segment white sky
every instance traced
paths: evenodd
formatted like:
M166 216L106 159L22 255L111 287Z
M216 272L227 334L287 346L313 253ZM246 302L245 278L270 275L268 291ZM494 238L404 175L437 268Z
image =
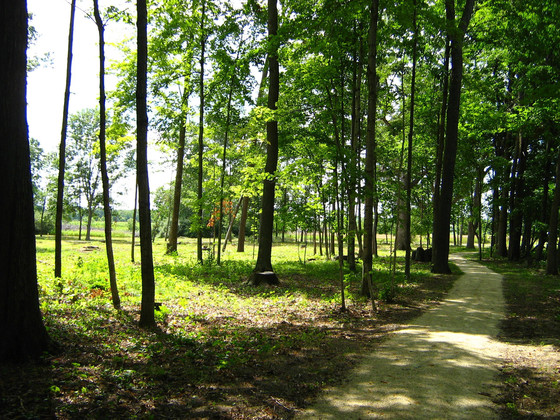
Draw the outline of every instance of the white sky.
M70 18L70 3L65 0L28 0L28 10L33 16L31 23L38 33L38 39L28 52L29 56L41 56L49 51L53 63L36 69L28 74L28 83L27 94L28 108L27 113L30 136L38 140L45 152L57 151L60 142L62 121L62 112L65 88L69 22ZM96 25L80 8L87 11L92 9L93 1L78 0L74 30L72 76L69 108L71 113L87 108L94 108L98 103L99 89L98 34ZM123 34L122 29L110 24L105 28L106 52L106 67L117 52L109 43L119 41L125 36L133 36L135 33ZM117 189L131 189L122 201L112 194L113 198L121 202L120 208L133 208L133 179L129 179ZM150 188L152 192L159 186L169 181L171 176L152 171L150 175ZM105 87L109 90L115 87L115 78L107 77ZM101 0L99 8L103 9L109 2ZM134 31L134 27L129 27L125 30ZM119 3L112 0L110 4Z

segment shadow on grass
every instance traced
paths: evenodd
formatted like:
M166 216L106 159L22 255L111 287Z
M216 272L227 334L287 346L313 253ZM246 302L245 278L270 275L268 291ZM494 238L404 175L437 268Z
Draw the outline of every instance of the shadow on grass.
M347 355L363 350L361 343L347 339L351 331L335 328L321 328L314 326L299 326L283 323L272 326L223 326L217 321L203 329L193 328L190 335L178 328L169 333L142 330L136 327L138 314L134 311L117 311L102 307L82 309L63 307L46 315L47 324L51 333L64 350L59 356L45 358L45 364L23 366L18 373L2 370L2 413L10 418L229 418L290 418L296 410L313 398L322 386L340 381L343 377L340 373L348 370L355 360Z

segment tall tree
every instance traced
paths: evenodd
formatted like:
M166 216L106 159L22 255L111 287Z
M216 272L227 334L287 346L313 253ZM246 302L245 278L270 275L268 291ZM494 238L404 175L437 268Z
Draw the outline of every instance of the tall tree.
M204 82L205 60L205 53L207 40L207 36L205 28L206 8L206 0L202 0L202 8L200 18L200 46L201 50L200 55L199 95L200 102L199 117L198 152L198 159L197 206L198 210L197 225L197 259L199 263L203 263L203 202L203 175L204 171L203 166L204 142L204 117L205 99Z
M456 21L455 6L455 0L446 0L446 15L449 38L451 42L451 78L449 86L449 101L447 110L446 137L442 163L442 176L440 192L440 199L438 205L438 220L433 222L440 227L434 232L433 241L433 263L432 272L437 273L451 273L448 262L449 250L449 232L453 192L453 186L458 138L458 131L463 69L463 49L464 37L473 13L474 4L475 0L467 0L458 26Z
M73 40L75 13L76 0L72 0L70 14L70 19L68 41L68 47L66 77L61 134L61 140L59 148L59 166L57 190L57 200L55 222L55 268L54 273L55 277L61 277L62 263L62 222L63 212L64 190L65 165L66 161L66 140L70 92L71 78Z
M368 109L366 143L365 177L364 194L365 192L364 238L363 274L362 285L362 294L372 297L372 305L375 311L372 272L373 268L374 204L377 195L376 184L376 173L375 169L376 161L376 126L377 104L377 86L378 82L377 69L377 35L379 11L379 0L371 0L370 21L368 37L368 66L367 70L368 98L367 111Z
M407 219L405 227L406 229L406 240L405 273L406 278L410 280L411 250L411 206L412 184L412 170L413 148L414 124L415 95L416 81L417 51L418 38L417 21L417 5L416 0L413 0L413 40L412 71L410 103L410 116L408 138L408 149L406 180L406 209Z
M557 243L558 245L558 217L560 206L560 146L558 149L558 155L556 165L556 175L554 195L550 211L549 232L548 237L547 260L547 265L546 270L547 274L554 275L558 274L559 259Z
M99 35L99 77L100 95L99 99L100 109L100 129L99 133L100 155L100 166L103 190L104 218L105 238L105 242L109 273L110 285L113 305L116 309L120 309L120 299L118 291L112 240L112 218L110 200L110 190L107 166L106 137L106 104L105 81L105 50L104 23L100 14L98 0L93 0L94 8L94 16Z
M0 67L0 176L4 184L3 203L0 218L0 227L3 234L3 239L0 244L0 261L2 265L0 282L0 361L23 360L40 356L49 348L50 341L42 320L39 304L37 281L36 252L32 186L26 112L26 77L27 63L26 56L28 32L26 0L0 2L0 57L3 64Z
M276 174L278 159L278 122L275 116L266 123L267 141L267 153L265 169L265 178L263 182L263 190L259 237L259 247L256 265L251 278L252 282L257 284L264 281L270 284L279 284L279 279L273 271L271 259L273 235ZM268 53L269 77L268 108L273 111L277 109L277 102L279 98L279 69L278 54L279 42L277 37L278 29L278 19L277 0L268 0ZM266 276L261 274L267 272Z
M145 328L155 327L155 283L151 234L150 195L148 173L147 144L148 126L147 103L147 64L148 60L147 25L147 9L146 0L137 0L137 72L136 105L137 127L137 176L139 211L141 259L142 288L141 309L139 325Z

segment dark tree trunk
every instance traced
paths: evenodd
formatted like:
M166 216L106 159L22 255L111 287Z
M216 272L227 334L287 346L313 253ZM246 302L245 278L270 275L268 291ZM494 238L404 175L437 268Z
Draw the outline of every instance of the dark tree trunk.
M266 123L267 133L267 155L265 167L266 178L263 182L263 191L259 238L259 247L256 265L251 280L255 285L263 281L270 284L279 284L279 280L273 271L271 259L274 219L275 186L276 182L275 175L278 159L278 123L275 119ZM268 31L271 44L268 56L270 77L269 82L268 108L276 111L279 95L279 76L278 47L276 37L278 29L278 21L277 0L268 0ZM264 277L259 274L264 272L273 273Z
M446 0L446 9L451 41L451 60L452 64L451 77L449 88L449 102L447 112L446 137L442 165L442 178L438 209L438 220L433 222L439 227L433 238L433 263L432 272L437 273L451 273L448 262L449 250L449 231L453 192L453 185L458 137L458 130L463 69L463 44L464 36L471 18L474 6L474 0L467 0L458 29L455 24L455 9L454 0Z
M413 135L414 129L415 88L416 78L417 48L417 42L418 38L416 21L417 17L417 13L416 0L413 0L414 9L413 14L413 29L414 33L413 48L413 60L411 86L410 122L409 122L407 166L406 181L406 245L405 268L405 275L407 279L410 279L411 253L410 245L412 241L411 232L411 204L412 182Z
M442 98L441 110L438 119L438 131L436 151L435 174L434 190L432 203L433 209L433 221L432 242L435 237L438 237L441 227L438 223L439 219L439 210L441 195L441 185L443 154L445 145L446 129L446 115L448 103L449 85L449 72L450 50L450 40L449 35L447 35L445 47L444 63L443 67ZM433 262L433 254L432 255Z
M548 209L548 200L551 166L550 149L552 141L548 138L546 146L546 160L543 180L542 184L543 192L541 204L541 212L539 220L543 226L545 226L549 220ZM547 240L547 229L544 227L539 228L539 241L535 250L535 260L540 261L543 257L544 245Z
M372 0L370 14L370 24L368 36L368 65L367 72L368 94L368 111L366 140L365 177L364 193L365 197L364 228L364 241L363 274L361 292L363 295L368 296L372 299L372 309L376 311L375 297L373 286L372 272L374 233L374 204L377 199L377 194L375 182L376 148L376 125L377 103L377 33L379 10L379 0Z
M240 218L240 224L239 228L238 241L237 252L244 252L246 233L246 229L248 214L249 202L250 198L244 195L242 205L242 210Z
M198 179L197 188L198 212L197 245L197 259L199 263L203 264L203 229L203 206L202 202L203 196L203 163L204 141L204 112L205 102L204 81L205 51L207 38L205 32L205 25L206 1L202 0L202 7L200 25L201 46L200 67L199 92L200 104L199 117L198 157Z
M185 146L186 130L185 124L186 124L185 118L182 117L179 135L179 143L177 153L176 174L175 178L174 191L173 206L166 254L170 254L177 253L177 246L179 222L180 205L183 174L183 166Z
M99 34L100 86L100 130L99 134L100 150L100 167L102 179L103 193L104 215L105 241L109 273L110 285L113 305L115 309L120 309L120 299L118 291L112 241L112 219L110 203L110 189L107 168L106 135L106 105L105 82L105 55L104 26L99 11L98 0L93 0L94 6L94 14Z
M0 174L3 184L3 202L0 212L0 228L2 232L2 241L0 241L0 262L2 269L0 276L0 361L20 361L41 356L49 347L50 341L42 320L38 297L34 217L30 157L26 116L26 89L27 9L25 0L2 2L0 9L0 25L2 32L0 39L0 55L2 64L0 68Z
M556 175L555 186L553 202L552 202L550 210L549 231L548 239L547 258L547 263L546 272L550 275L558 275L559 258L557 246L558 236L558 216L560 205L560 148L559 146L556 167Z
M61 140L59 148L59 166L57 188L57 199L55 221L55 264L54 277L61 277L62 257L62 223L63 211L64 189L64 183L66 156L66 148L67 126L69 105L71 78L73 40L75 13L76 0L72 0L71 7L70 21L68 41L67 67L66 72L66 80L63 111L63 116L61 134Z
M525 191L524 180L524 174L526 163L526 151L527 143L520 133L517 140L515 156L512 166L510 200L509 204L510 210L510 217L509 242L508 259L512 261L518 261L521 257L521 245L523 214L523 203Z
M135 263L135 248L136 226L137 213L138 193L138 189L136 179L135 181L135 189L134 204L133 215L132 228L131 249L131 262Z
M141 263L142 285L141 311L139 325L144 328L152 328L156 326L154 313L155 293L155 283L151 234L150 196L148 173L147 142L148 127L147 104L147 62L148 54L147 31L147 11L146 0L137 0L137 22L138 38L137 43L138 47L137 60L137 90L136 94L137 112L137 174L140 230Z

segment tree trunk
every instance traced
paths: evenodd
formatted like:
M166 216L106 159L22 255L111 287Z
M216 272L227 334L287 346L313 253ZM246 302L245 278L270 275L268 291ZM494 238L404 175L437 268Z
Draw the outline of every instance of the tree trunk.
M39 303L37 279L35 232L30 157L26 116L26 71L27 67L26 54L28 33L26 0L15 0L10 2L3 2L0 12L0 25L2 29L0 40L0 57L2 64L0 68L0 174L3 184L3 203L1 207L0 224L3 239L0 243L0 263L3 271L0 277L0 361L22 361L27 359L40 357L49 347L50 341L42 320Z
M166 254L172 254L177 253L177 246L179 222L179 218L182 186L184 154L185 149L186 127L185 128L186 121L182 117L179 135L179 143L177 153L176 174L175 179L174 190L173 207L171 219L169 236Z
M72 59L73 57L72 53L75 13L76 0L72 0L71 6L70 21L68 40L68 47L65 92L63 110L63 116L61 134L61 140L59 148L59 166L57 188L57 198L55 222L55 262L54 277L61 277L62 256L62 247L61 243L62 237L62 223L63 211L64 189L64 184L66 153L66 148L67 126L69 105L71 78Z
M139 325L144 328L152 328L156 326L154 313L155 305L155 283L151 234L150 196L148 173L147 142L148 127L147 104L147 62L148 54L147 31L147 11L146 0L137 0L137 24L138 36L137 43L138 47L137 60L137 90L136 94L137 110L137 174L140 230L141 263L142 285L141 311Z
M271 284L279 284L279 280L273 271L271 259L274 219L275 186L276 182L275 175L278 159L278 123L275 119L266 122L267 134L267 155L265 169L266 177L263 183L262 207L260 220L259 247L256 265L250 280L254 285L263 282ZM268 108L276 111L279 95L279 76L278 47L276 37L278 29L278 21L277 0L268 0L268 31L271 44L268 56L270 76L269 81ZM261 276L263 272L272 273L271 275Z
M376 125L377 103L377 33L379 10L379 0L372 0L370 14L370 24L368 36L368 65L367 72L368 94L368 110L366 144L365 173L365 183L364 188L365 202L364 225L364 241L363 274L361 292L362 294L371 298L373 311L376 312L375 293L374 295L372 274L374 231L374 204L377 199L377 194L375 182L376 148Z
M238 241L237 252L244 252L245 250L246 227L248 216L249 200L251 199L247 196L244 196L243 199L241 216L240 217L240 224L239 228Z
M203 163L204 141L204 108L205 104L204 81L205 51L207 38L205 32L205 25L206 1L202 0L202 6L200 26L201 45L200 68L199 93L200 102L199 119L198 155L198 172L197 195L198 205L197 250L197 260L201 265L203 262L203 207L202 203L203 195Z
M135 187L134 206L133 215L132 228L131 249L131 262L134 263L135 261L135 245L136 227L137 211L138 193L138 189L136 179L135 182Z
M408 139L408 148L406 180L406 244L405 267L405 276L410 281L411 249L410 245L412 241L411 234L411 204L412 182L413 135L414 129L415 88L416 78L417 48L418 37L416 20L417 18L417 11L416 0L413 0L414 9L413 14L413 29L414 33L413 48L413 60L412 69L410 109L410 117Z
M232 232L233 225L235 221L239 208L244 200L244 197L241 197L236 206L230 219L229 225L226 234L222 250L222 252L225 252L228 240L232 241L231 240Z
M441 111L438 117L438 131L436 151L435 176L434 190L432 203L433 209L433 220L432 243L435 237L438 237L441 227L438 223L439 219L439 208L441 197L441 189L442 165L445 145L446 130L446 115L448 103L449 85L449 72L450 50L450 38L448 33L446 38L445 51L443 69L442 94L442 98ZM433 261L433 254L432 255L432 263Z
M521 245L523 214L523 202L525 193L524 178L524 174L526 163L526 151L527 143L520 132L516 143L516 151L512 167L511 180L510 201L509 205L510 209L510 219L509 240L508 259L511 261L517 261L521 259Z
M556 165L556 175L554 195L550 210L549 231L548 239L547 258L547 263L546 272L550 275L558 275L559 258L557 246L558 240L558 217L560 205L560 146L558 149L558 155Z
M104 212L105 242L109 273L110 285L113 305L115 309L120 309L120 299L118 291L112 241L112 219L110 203L110 189L107 168L106 135L106 117L105 72L105 55L104 26L99 11L98 0L93 0L94 6L94 14L99 34L100 86L100 130L99 134L100 150L100 167L102 179Z
M449 250L449 231L453 192L453 185L458 137L458 129L463 70L463 44L464 36L471 18L474 6L474 0L467 0L458 29L455 24L455 9L454 0L446 0L446 10L449 27L449 34L451 41L451 59L452 65L449 89L449 102L447 111L446 138L442 164L442 178L438 209L438 220L434 221L439 227L433 238L433 263L432 272L437 273L451 273L448 262Z

